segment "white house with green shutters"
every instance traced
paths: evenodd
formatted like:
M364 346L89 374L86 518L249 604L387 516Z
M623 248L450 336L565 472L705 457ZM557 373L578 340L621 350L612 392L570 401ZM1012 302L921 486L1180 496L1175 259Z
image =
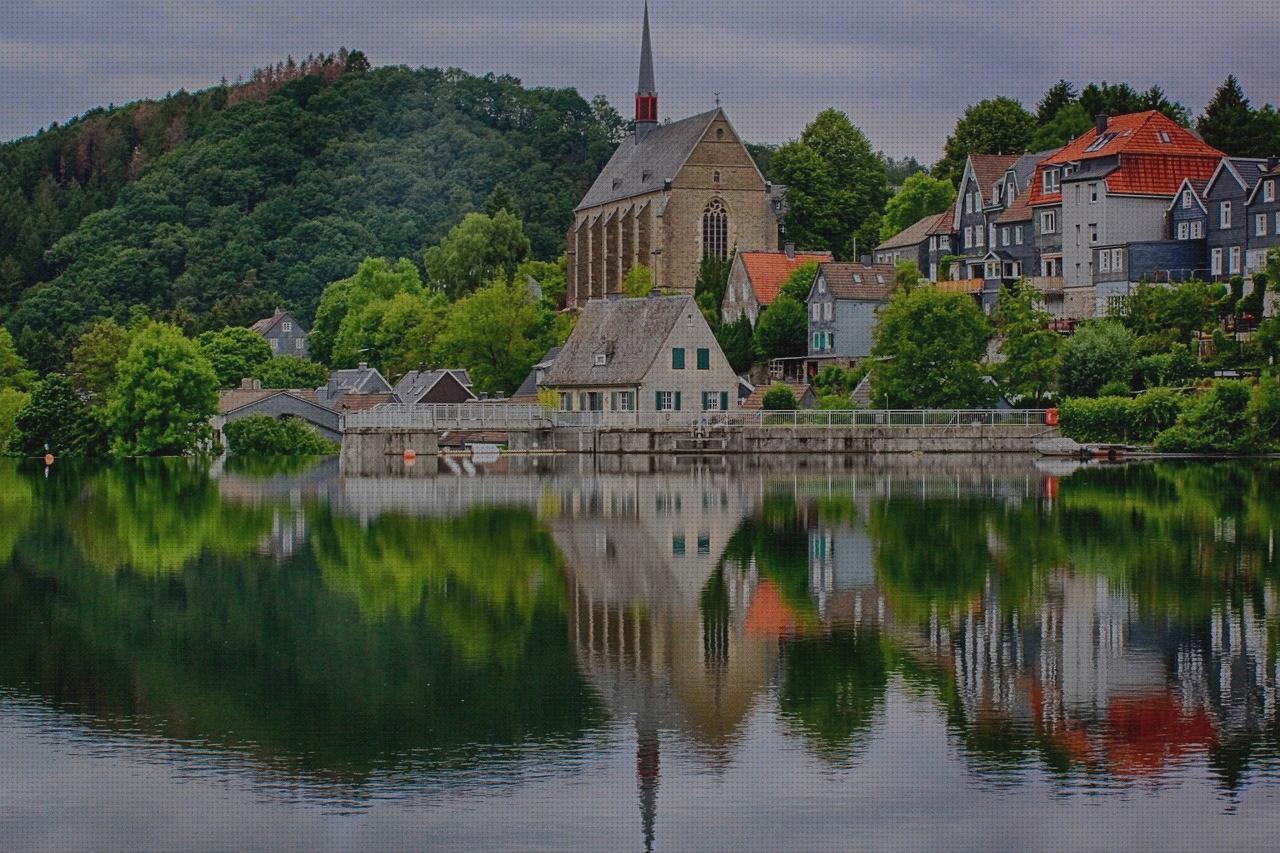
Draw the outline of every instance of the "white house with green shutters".
M556 394L560 411L670 413L674 420L694 420L704 412L722 411L736 405L738 381L706 321L691 296L649 296L640 298L611 297L587 302L571 335L548 372L543 386Z

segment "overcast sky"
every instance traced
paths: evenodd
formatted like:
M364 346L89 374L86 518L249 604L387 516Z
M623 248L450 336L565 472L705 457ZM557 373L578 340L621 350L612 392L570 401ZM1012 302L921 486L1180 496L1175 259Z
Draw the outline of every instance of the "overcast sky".
M934 161L959 112L969 103L998 94L1017 96L1031 109L1046 87L1057 79L1126 81L1141 89L1158 82L1173 97L1198 112L1227 73L1236 73L1255 104L1280 102L1280 19L1275 0L1227 0L1214 4L1176 0L1024 0L1020 3L940 0L773 0L654 0L651 9L661 115L676 118L712 107L717 90L740 133L750 141L781 142L794 137L818 111L831 105L846 112L886 153ZM640 33L641 0L221 0L5 0L0 30L0 139L14 139L98 105L161 96L172 89L200 89L286 57L347 47L365 50L375 65L456 66L472 72L512 73L531 85L574 86L586 97L603 92L626 116L632 112Z

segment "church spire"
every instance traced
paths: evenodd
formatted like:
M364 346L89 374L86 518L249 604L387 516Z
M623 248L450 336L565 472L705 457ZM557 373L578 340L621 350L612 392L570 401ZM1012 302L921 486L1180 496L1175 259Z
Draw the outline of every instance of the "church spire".
M639 80L636 96L636 104L635 121L637 142L657 125L657 98L654 77L648 8L647 0L644 5L643 28Z

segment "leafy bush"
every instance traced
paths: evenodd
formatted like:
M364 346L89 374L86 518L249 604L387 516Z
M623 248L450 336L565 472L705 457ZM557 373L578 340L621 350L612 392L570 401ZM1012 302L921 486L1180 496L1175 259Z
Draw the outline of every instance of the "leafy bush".
M1154 388L1143 393L1133 400L1132 427L1131 434L1132 439L1143 443L1153 441L1159 433L1175 425L1186 404L1187 398L1168 388Z
M270 389L313 389L324 385L328 379L328 371L321 364L292 355L274 356L262 366L258 374L263 388Z
M1173 426L1184 407L1183 398L1170 389L1161 388L1148 391L1135 398L1124 396L1105 396L1097 398L1068 398L1059 407L1061 432L1066 436L1082 443L1151 443L1160 432Z
M1189 404L1174 426L1161 432L1156 438L1155 447L1160 452L1236 452L1250 449L1255 438L1249 421L1251 394L1249 386L1244 381L1230 380L1217 383L1212 389Z
M1134 376L1137 385L1142 388L1152 388L1164 386L1176 386L1190 383L1198 375L1198 364L1188 347L1179 345L1168 352L1153 354L1138 359L1135 365Z
M789 296L781 294L759 315L755 328L754 340L757 351L762 358L768 359L801 356L807 352L808 318L805 306Z
M821 410L845 410L852 409L853 405L847 395L831 394L822 396L817 399L817 408Z
M8 443L9 451L18 455L35 456L50 452L56 455L89 456L104 453L107 444L103 426L93 410L79 398L66 375L52 374L38 383L15 413L13 426Z
M28 395L24 392L11 388L0 388L0 453L4 452L9 439L14 432L16 416L26 402Z
M265 414L255 414L226 424L224 431L229 451L234 454L253 454L267 456L291 456L322 455L334 453L337 449L335 444L321 437L310 425L298 419L289 417L277 419Z
M782 384L774 384L764 395L762 401L762 408L766 410L781 411L795 410L798 408L798 402L791 388Z
M1254 427L1256 442L1260 447L1273 448L1280 439L1280 383L1273 374L1264 374L1260 378L1251 403L1249 415Z
M1120 381L1111 381L1104 384L1099 390L1098 397L1107 397L1118 396L1125 397L1129 396L1131 390L1128 383Z
M1133 374L1136 358L1135 340L1131 332L1116 320L1100 320L1081 326L1067 342L1059 371L1059 384L1062 395L1072 397L1095 397L1101 388L1109 382L1128 382Z

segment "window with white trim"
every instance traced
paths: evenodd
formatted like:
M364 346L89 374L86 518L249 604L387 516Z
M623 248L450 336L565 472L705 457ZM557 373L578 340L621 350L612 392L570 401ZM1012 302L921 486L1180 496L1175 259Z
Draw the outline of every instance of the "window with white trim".
M972 229L970 226L966 226L964 230L963 239L963 248L968 248L972 242Z
M989 226L989 236L988 245L994 248L997 246L997 231L996 226L993 224Z
M1275 223L1273 233L1280 236L1280 209L1275 214Z
M1046 211L1041 213L1041 234L1051 234L1056 232L1056 211Z
M1022 225L1017 225L1015 228L1015 243L1021 246L1024 242L1024 229Z
M1187 209L1191 208L1193 201L1191 190L1184 190L1182 193L1182 208Z
M1267 215L1264 213L1255 215L1255 236L1261 237L1266 236L1267 228Z
M1099 236L1098 225L1095 223L1089 223L1089 240L1092 245L1098 242Z
M655 399L657 411L670 411L674 410L674 393L670 391L657 391Z
M1226 229L1231 228L1232 216L1232 203L1229 201L1224 201L1220 203L1219 213L1220 211L1220 228Z
M1092 182L1089 184L1090 198L1090 203L1093 204L1097 203L1099 199L1099 190L1097 182Z
M1276 198L1276 180L1266 180L1263 185L1263 191L1262 193L1264 202L1274 202Z
M826 322L832 320L833 312L833 302L825 302L823 305L823 318Z
M1182 240L1186 240L1190 238L1190 223L1185 221L1178 223L1177 234L1177 239Z
M278 350L279 342L277 339L272 338L268 340L269 344L272 351L275 352Z
M304 348L305 342L303 338L295 338L295 350L300 351Z
M1042 176L1042 189L1044 193L1054 193L1058 191L1059 185L1059 173L1057 169L1046 169Z
M816 302L813 302L810 307L811 320L815 322L820 320L821 315L820 310L821 312L820 304Z
M281 328L282 332L287 334L292 333L293 329L293 324L289 321L283 321L281 324Z
M1102 250L1099 254L1098 265L1098 269L1100 273L1110 273L1110 252L1107 250Z
M1223 250L1220 248L1214 248L1211 252L1211 275L1217 276L1222 274L1223 268Z
M1122 272L1124 267L1123 254L1123 249L1116 248L1111 250L1111 264L1113 272Z
M1200 220L1194 220L1191 224L1191 239L1201 239L1203 236L1203 222Z
M1229 273L1233 275L1241 272L1241 247L1237 246L1232 246L1229 250Z
M981 248L984 244L984 233L985 229L980 225L974 227L974 245Z
M1010 228L1004 225L1001 229L1001 245L1006 246L1010 246Z

